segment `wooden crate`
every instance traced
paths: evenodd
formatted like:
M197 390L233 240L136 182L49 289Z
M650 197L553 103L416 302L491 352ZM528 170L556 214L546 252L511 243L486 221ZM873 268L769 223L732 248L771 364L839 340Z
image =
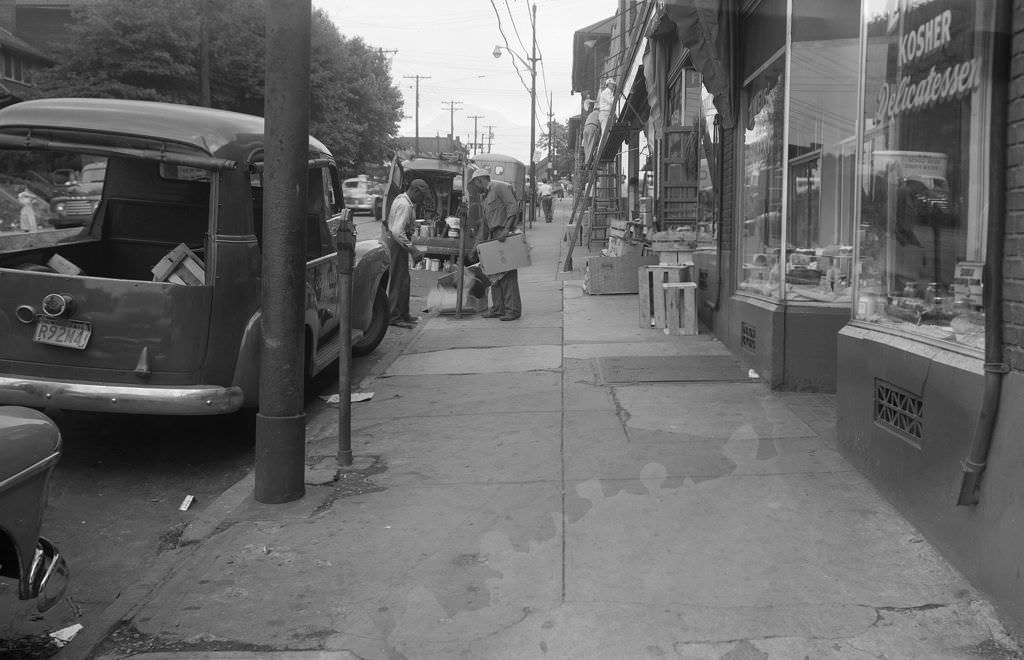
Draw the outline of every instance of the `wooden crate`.
M664 329L666 334L683 335L698 335L698 325L696 307L696 292L697 284L693 282L680 282L678 283L665 283L661 285L666 308Z
M639 315L639 326L643 328L653 327L666 328L666 311L665 296L661 285L665 283L677 283L690 280L690 268L686 265L659 265L642 266L638 269Z
M636 294L638 290L637 268L644 265L653 265L657 263L656 255L631 254L618 257L587 257L584 279L584 291L591 295L614 294Z
M154 276L154 281L196 286L204 284L205 280L205 264L183 243L177 246L165 256L151 270Z

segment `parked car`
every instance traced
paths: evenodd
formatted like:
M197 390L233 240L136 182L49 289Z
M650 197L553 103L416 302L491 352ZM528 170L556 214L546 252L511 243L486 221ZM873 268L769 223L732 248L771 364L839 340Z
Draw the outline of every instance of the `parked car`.
M60 601L68 585L70 573L65 560L54 544L40 536L50 476L60 456L61 437L56 425L41 412L22 407L0 407L0 578L18 580L18 597L23 600L35 600L37 609L42 613Z
M0 403L74 410L152 414L217 415L257 406L261 335L264 119L220 110L162 103L104 99L39 99L0 108L0 163L38 160L42 171L53 171L53 161L82 153L107 157L103 194L96 213L76 235L19 249L5 249L0 238ZM306 214L304 325L306 375L312 377L336 361L341 346L337 255L332 228L352 221L342 202L341 185L334 159L322 143L310 137ZM353 272L351 318L353 354L362 355L374 350L388 330L388 253L378 237L356 243Z
M49 220L52 225L59 228L83 225L92 217L98 206L102 196L106 169L106 160L84 164L77 178L69 178L61 191L53 196L50 201L54 216Z
M371 181L364 174L357 177L345 179L342 184L346 208L350 209L355 213L375 214L375 205L380 203L381 196L378 185Z

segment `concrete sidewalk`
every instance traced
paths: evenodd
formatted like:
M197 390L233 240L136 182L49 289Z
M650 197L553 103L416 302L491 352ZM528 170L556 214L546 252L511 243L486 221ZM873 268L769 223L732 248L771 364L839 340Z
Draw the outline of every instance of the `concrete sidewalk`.
M95 658L336 658L589 659L1010 658L1019 656L991 608L834 450L834 399L830 395L773 393L760 381L709 377L688 382L615 382L615 368L659 360L684 366L689 358L736 362L712 336L681 337L638 326L636 295L587 296L578 273L568 280L559 271L566 245L561 239L571 202L556 204L556 222L528 230L534 265L519 272L525 314L518 322L437 316L422 320L407 350L372 384L373 400L353 405L353 443L359 469L335 477L337 411L327 406L310 417L307 452L311 485L304 500L274 507L251 501L251 480L238 484L187 531L167 570L135 588L109 616L114 632L97 647ZM89 651L75 640L60 657L85 657Z

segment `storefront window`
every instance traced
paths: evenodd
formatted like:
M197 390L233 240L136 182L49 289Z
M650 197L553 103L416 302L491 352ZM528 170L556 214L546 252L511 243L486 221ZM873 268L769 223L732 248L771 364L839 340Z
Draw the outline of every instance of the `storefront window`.
M787 194L786 198L785 253L781 275L785 281L784 297L791 301L835 303L849 308L851 300L851 270L853 265L854 209L849 192L855 184L853 163L857 113L860 4L850 0L793 0L790 57Z
M864 13L866 41L864 109L864 139L861 157L859 247L855 318L932 339L945 340L983 349L984 343L981 271L983 266L986 225L986 198L989 181L987 150L989 122L992 4L985 0L937 0L898 2L867 0Z
M738 286L742 290L778 299L781 292L781 272L780 268L782 217L784 100L785 94L784 56L780 53L773 61L746 81L743 98L746 105L746 124L744 134L742 189L743 218L740 233L740 243L742 271Z

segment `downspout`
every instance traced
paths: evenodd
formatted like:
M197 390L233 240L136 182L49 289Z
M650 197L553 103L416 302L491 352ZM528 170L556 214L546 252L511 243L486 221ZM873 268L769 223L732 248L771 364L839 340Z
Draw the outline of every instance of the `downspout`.
M985 309L985 342L984 391L970 454L962 463L963 475L957 506L972 506L978 504L980 497L980 482L986 467L999 410L1003 378L1009 370L1003 359L1003 340L1002 323L1004 238L1006 222L1006 164L1010 52L1010 37L1006 27L1012 25L1011 2L1005 0L997 4L994 26L1000 26L993 31L992 114L989 148L991 167L990 171L1003 177L1002 185L990 185L989 202L990 213L986 247L986 262L984 270L983 304Z

